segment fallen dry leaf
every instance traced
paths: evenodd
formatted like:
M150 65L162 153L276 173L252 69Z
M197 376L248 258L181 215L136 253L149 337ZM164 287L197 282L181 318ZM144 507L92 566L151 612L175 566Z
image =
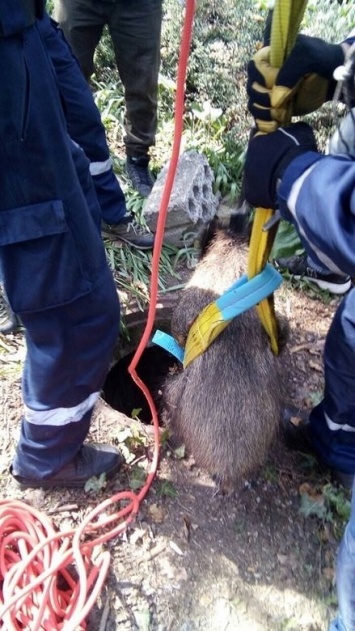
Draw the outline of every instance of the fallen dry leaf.
M161 523L164 521L165 517L165 513L164 509L156 504L152 504L149 508L148 511L151 518L155 523Z

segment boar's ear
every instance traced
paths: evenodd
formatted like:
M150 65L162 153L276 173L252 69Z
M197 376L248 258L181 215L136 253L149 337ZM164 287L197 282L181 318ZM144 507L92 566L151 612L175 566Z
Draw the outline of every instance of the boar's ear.
M243 237L246 241L250 240L252 224L251 216L249 212L241 212L237 211L237 212L232 213L229 220L228 231L233 234Z
M208 224L207 223L201 232L200 231L199 239L200 257L202 257L208 248L216 234L217 231L220 226L220 220L215 216Z

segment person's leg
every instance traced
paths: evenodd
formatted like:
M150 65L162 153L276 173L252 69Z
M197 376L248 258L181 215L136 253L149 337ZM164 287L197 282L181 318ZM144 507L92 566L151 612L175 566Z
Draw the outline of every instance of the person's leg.
M334 480L349 489L353 485L355 469L355 289L352 289L344 298L337 310L327 336L324 352L324 373L325 379L324 398L309 414L304 410L297 409L293 406L286 406L281 422L285 442L288 448L304 452L313 452L322 464L330 468ZM294 424L294 417L299 417L299 422Z
M39 313L22 315L22 320L26 331L27 355L23 377L23 394L25 405L25 412L13 467L15 475L32 479L48 479L71 461L84 441L89 430L91 414L105 379L118 335L119 314L112 277L109 271L105 271L97 279L88 295L75 300L70 304Z
M355 482L354 484L352 498L351 514L349 522L346 527L339 549L337 559L336 581L339 613L337 617L331 624L329 631L355 631Z
M106 3L100 0L55 0L54 5L53 17L63 30L65 36L71 47L73 52L77 59L86 80L89 81L91 76L94 72L94 56L95 50L100 40L106 21Z
M100 214L98 206L90 211L84 197L73 161L72 150L61 108L55 77L37 30L34 26L27 30L25 37L0 38L0 58L3 70L0 104L0 181L2 192L0 200L0 253L1 275L13 312L20 315L26 330L27 354L23 379L23 392L25 411L20 439L13 465L13 473L29 479L49 478L70 461L80 449L88 431L92 409L108 369L119 323L119 305L112 277L108 269L104 250L95 220ZM83 161L89 162L78 148Z
M124 139L127 156L127 171L132 180L133 185L142 195L147 196L152 188L154 181L148 169L150 147L154 145L157 126L157 110L158 78L160 62L160 50L162 15L162 0L133 0L128 3L123 0L118 0L111 13L109 21L109 28L114 48L118 71L124 87L126 104L125 123L125 135Z
M144 249L152 248L154 241L154 236L147 230L135 225L132 218L127 212L124 194L113 171L105 131L98 108L95 103L90 89L82 74L78 64L67 43L60 28L46 15L37 22L39 31L54 68L60 92L62 98L69 135L84 151L90 162L90 171L100 206L102 221L102 233L104 237L123 240L137 248Z
M61 30L48 16L44 15L43 19L38 21L38 28L51 60L53 64L64 105L65 116L70 137L83 149L90 162L90 172L92 176L101 210L102 217L105 222L111 224L118 223L126 213L126 205L123 192L114 173L107 143L105 129L91 91L65 39Z
M118 71L125 90L126 112L126 135L124 140L128 157L147 156L150 147L154 145L157 126L157 103L162 14L162 0L132 0L128 3L124 0L118 0L111 13L109 21L109 28L114 48Z
M355 290L353 289L344 298L337 310L327 336L324 353L325 377L324 399L312 412L310 416L311 437L317 453L321 460L333 469L350 474L355 474Z

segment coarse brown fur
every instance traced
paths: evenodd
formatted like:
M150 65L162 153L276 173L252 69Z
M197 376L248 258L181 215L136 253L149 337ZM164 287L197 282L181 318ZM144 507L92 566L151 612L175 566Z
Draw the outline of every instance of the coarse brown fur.
M174 442L185 444L187 451L192 454L197 465L209 472L224 490L231 490L245 477L254 472L264 461L279 422L283 401L283 361L271 351L268 339L254 307L234 319L202 355L195 359L187 368L167 377L163 390L164 415L171 430ZM172 334L183 345L191 324L204 307L218 297L245 273L247 260L247 242L245 235L238 234L235 229L217 228L190 280L186 286L172 316L171 326ZM278 319L281 346L285 344L288 328L284 320Z

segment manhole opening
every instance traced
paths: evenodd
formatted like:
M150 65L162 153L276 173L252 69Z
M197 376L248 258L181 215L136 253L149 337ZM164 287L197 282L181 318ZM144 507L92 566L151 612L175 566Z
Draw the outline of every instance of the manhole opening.
M112 408L132 418L133 412L139 410L136 414L143 423L151 423L151 412L147 401L144 394L141 390L135 383L128 371L128 368L134 355L133 351L118 360L110 370L103 387L103 398ZM159 413L161 400L161 388L166 376L171 368L177 364L177 360L169 353L160 347L153 345L144 350L137 366L136 371L141 380L142 380L149 390Z

